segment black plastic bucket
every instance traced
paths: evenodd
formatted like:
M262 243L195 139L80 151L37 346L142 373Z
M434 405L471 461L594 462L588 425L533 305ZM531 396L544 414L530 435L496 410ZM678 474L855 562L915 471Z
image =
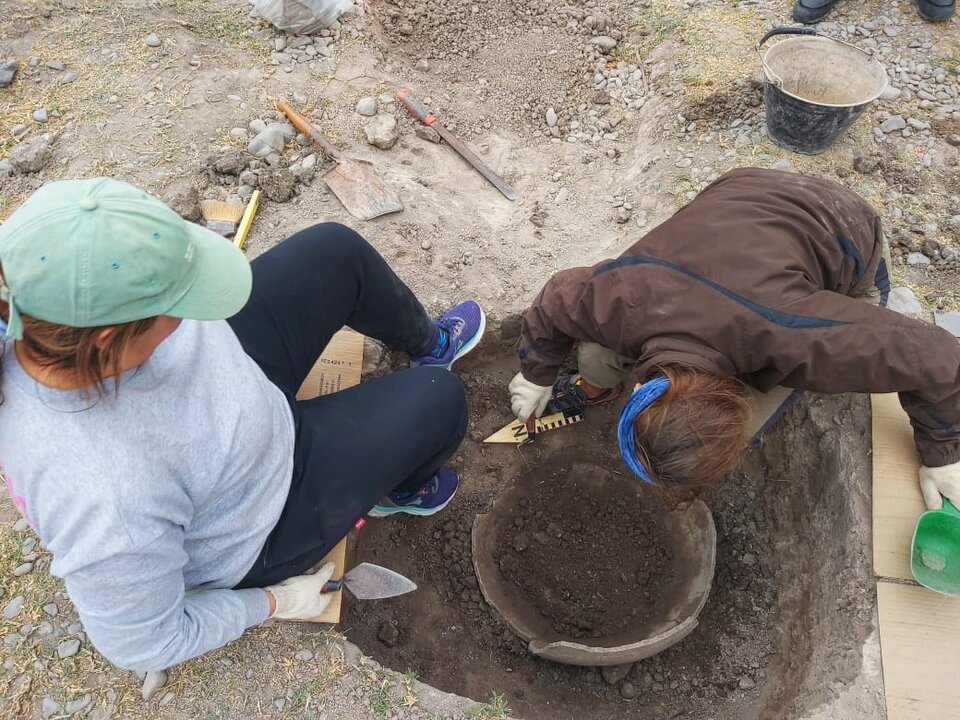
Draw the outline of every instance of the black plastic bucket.
M814 29L785 27L771 30L758 42L757 51L771 36L783 34L804 35L778 42L761 55L765 75L764 100L768 135L777 145L798 153L817 154L828 149L886 88L888 80L884 67L868 52L846 42L819 35Z

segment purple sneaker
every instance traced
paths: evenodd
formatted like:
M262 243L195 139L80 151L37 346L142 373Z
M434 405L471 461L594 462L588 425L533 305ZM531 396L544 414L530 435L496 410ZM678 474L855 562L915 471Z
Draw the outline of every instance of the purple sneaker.
M459 478L453 470L443 468L418 491L410 493L393 492L379 502L368 512L368 516L378 518L400 513L422 516L426 516L434 514L446 507L455 495L459 485Z
M450 369L455 361L470 352L479 342L485 330L485 316L479 305L473 301L466 301L457 305L442 315L434 324L438 331L438 341L436 346L431 352L411 359L411 366L430 366Z

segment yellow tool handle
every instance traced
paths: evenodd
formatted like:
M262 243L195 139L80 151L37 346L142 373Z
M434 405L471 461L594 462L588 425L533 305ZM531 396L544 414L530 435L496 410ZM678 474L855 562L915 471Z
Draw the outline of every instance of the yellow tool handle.
M254 218L254 216L258 208L261 191L256 189L249 200L237 230L234 239L234 243L237 248L243 250L245 242Z

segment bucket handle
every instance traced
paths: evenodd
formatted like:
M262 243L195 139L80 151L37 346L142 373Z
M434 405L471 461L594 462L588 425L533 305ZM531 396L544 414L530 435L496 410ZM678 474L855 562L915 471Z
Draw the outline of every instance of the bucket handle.
M782 89L783 83L779 76L773 72L766 61L765 54L761 52L762 45L773 36L780 35L800 35L821 37L849 47L872 58L874 52L862 48L840 39L821 34L815 28L790 26L783 26L769 30L759 41L756 46L756 51L760 57L763 68L768 78L770 78L777 87Z

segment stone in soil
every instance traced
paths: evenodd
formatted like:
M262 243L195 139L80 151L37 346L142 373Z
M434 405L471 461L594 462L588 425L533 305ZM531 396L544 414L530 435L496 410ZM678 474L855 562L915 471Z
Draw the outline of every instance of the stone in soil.
M293 656L296 660L304 662L312 660L314 656L313 652L309 650L305 649L301 649Z
M377 100L372 97L364 97L359 100L356 105L356 112L361 115L369 117L375 116L377 113Z
M906 261L909 266L924 267L931 265L930 258L919 252L912 252L907 255Z
M289 169L278 167L273 167L261 171L258 177L260 187L266 197L275 202L285 202L293 197L297 183L297 178Z
M248 160L241 151L234 148L227 148L219 152L208 157L206 162L208 167L215 173L222 175L238 176L247 166Z
M374 146L385 150L393 147L399 137L399 133L396 120L393 115L380 115L364 126L364 130L368 143Z
M42 123L46 123L48 120L48 114L46 108L38 108L33 112L32 116L35 122Z
M921 315L924 311L923 305L919 301L913 291L907 287L902 286L892 288L889 294L888 299L887 307L892 310L904 315Z
M904 129L907 125L906 121L902 116L896 115L888 118L881 123L880 126L881 132L888 133Z
M949 311L943 312L939 311L935 311L934 318L936 325L948 331L956 337L960 337L960 312L956 311Z
M164 195L163 199L166 204L186 220L193 222L199 222L202 218L202 214L199 191L195 186L191 185L172 191Z
M414 128L415 133L417 137L423 140L434 143L441 143L441 137L437 131L431 127L418 123L417 123Z
M272 123L259 132L248 144L248 152L252 155L258 158L265 158L273 152L282 152L286 143L284 133L280 125Z
M377 637L382 643L388 647L394 647L396 644L399 637L399 631L397 625L392 622L383 622L378 629Z
M61 80L61 84L69 84L77 80L79 76L79 73L74 71L70 71L65 73Z
M59 658L64 659L74 656L79 651L81 643L76 639L70 639L62 642L57 646L56 651Z
M4 619L9 620L17 616L23 607L25 599L23 595L19 595L12 598L5 606L2 613Z
M633 668L633 663L610 666L606 666L601 669L601 674L604 681L609 684L615 685L624 680Z
M163 44L161 40L155 33L151 33L144 38L144 42L148 47L152 47L154 48L159 47Z
M19 67L19 61L8 59L0 59L0 89L9 86L13 82Z
M636 496L627 493L624 485L599 466L580 464L569 470L555 470L536 498L523 498L514 509L513 519L495 545L500 551L493 553L504 578L513 583L560 635L575 639L604 638L632 625L642 624L655 613L659 589L673 579L673 554L662 524L663 507L651 499L638 507ZM599 474L605 477L604 492L596 492L592 479ZM625 503L633 505L630 512L622 511Z
M73 715L85 709L92 701L91 695L87 694L67 703L65 709L65 713L68 715Z

